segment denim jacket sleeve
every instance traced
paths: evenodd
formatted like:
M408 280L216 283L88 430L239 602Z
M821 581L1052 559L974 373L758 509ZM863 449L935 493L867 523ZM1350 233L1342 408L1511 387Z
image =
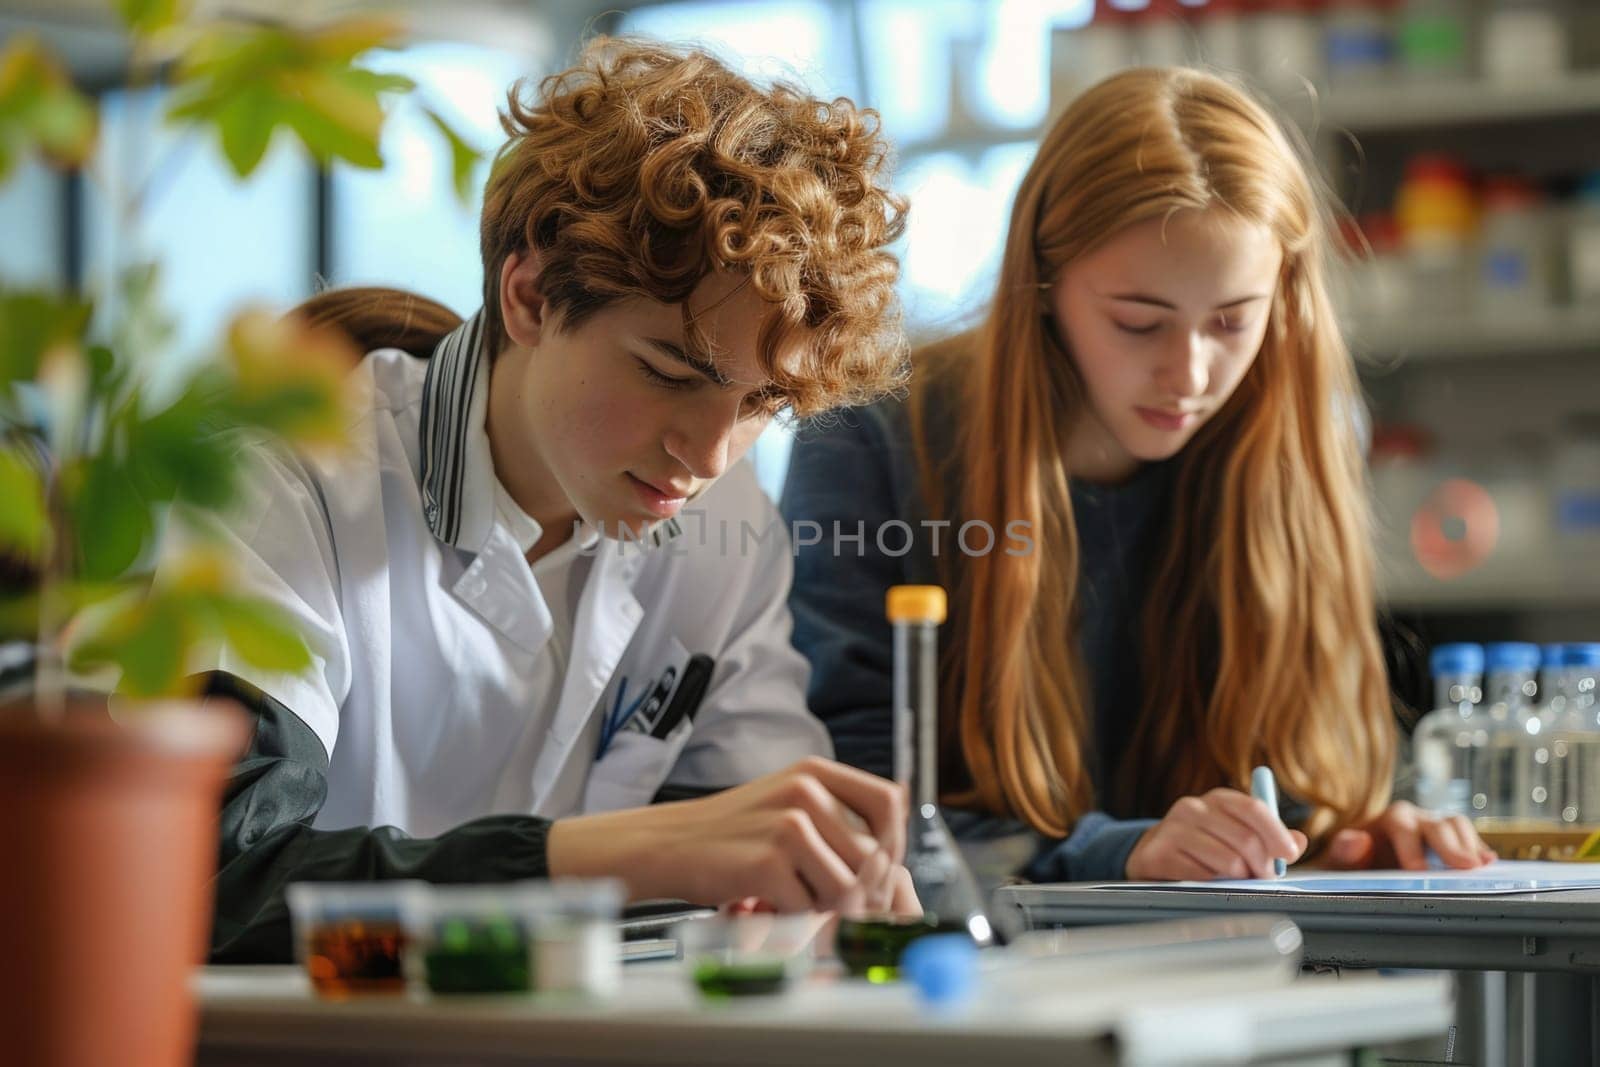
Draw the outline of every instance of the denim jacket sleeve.
M1153 818L1119 819L1102 812L1090 812L1079 819L1066 839L1047 840L1033 860L1020 874L1032 882L1093 881L1125 880L1128 858L1141 836L1161 820ZM1312 808L1296 798L1280 793L1279 814L1287 826L1302 827L1312 813Z
M994 885L1018 879L1039 883L1119 881L1125 879L1127 858L1143 833L1158 821L1153 819L1117 819L1100 810L1083 815L1066 838L1050 838L1031 830L1025 823L1013 818L944 807L944 818L972 863L975 856L982 860L986 869L977 873ZM995 840L1032 841L1031 856L1008 846L1001 855L991 844ZM1008 869L997 870L992 860L1004 858Z
M1103 812L1086 813L1075 823L1067 839L1048 840L1021 874L1031 882L1114 881L1126 879L1127 859L1143 833L1160 821L1155 819L1117 819Z
M807 703L830 731L838 760L888 778L893 775L892 716L892 638L884 616L884 596L891 585L928 579L915 573L910 554L892 555L905 537L878 536L892 520L907 521L904 509L916 483L906 484L910 446L898 438L883 405L844 411L825 429L805 429L795 442L780 507L796 542L795 578L790 597L795 645L812 664Z

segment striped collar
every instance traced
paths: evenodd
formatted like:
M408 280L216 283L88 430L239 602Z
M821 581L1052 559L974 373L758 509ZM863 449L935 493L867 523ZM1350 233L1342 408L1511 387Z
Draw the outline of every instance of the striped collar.
M424 380L420 416L421 485L424 516L432 534L441 542L477 553L492 532L496 519L495 494L497 483L486 427L489 363L481 310L441 340L433 351ZM654 525L641 543L657 547L678 536L682 526L673 518Z

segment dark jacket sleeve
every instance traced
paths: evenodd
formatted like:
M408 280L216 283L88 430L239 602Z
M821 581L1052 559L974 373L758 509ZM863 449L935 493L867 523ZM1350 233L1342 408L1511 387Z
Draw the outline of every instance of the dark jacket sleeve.
M293 944L284 888L296 881L352 881L418 879L433 882L490 882L542 877L547 874L546 842L550 821L530 816L502 815L479 818L431 839L411 838L393 827L320 830L311 826L327 795L328 757L318 736L288 708L235 676L216 671L206 677L204 691L208 697L228 697L243 705L255 719L251 744L228 778L220 815L220 847L210 959L214 963L273 963L293 960Z
M879 408L845 410L827 429L806 428L796 438L780 503L781 512L795 538L796 562L790 601L795 646L812 664L807 703L829 730L838 760L884 777L893 777L892 712L892 633L885 619L884 597L889 587L910 581L906 556L889 555L879 543L879 531L891 520L907 521L900 507L903 487L897 486L892 451L903 446L892 439ZM890 551L898 551L904 537L883 538Z

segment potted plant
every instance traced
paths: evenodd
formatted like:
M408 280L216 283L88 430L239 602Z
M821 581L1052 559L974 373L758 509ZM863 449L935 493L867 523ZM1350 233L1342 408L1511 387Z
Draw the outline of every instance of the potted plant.
M187 662L196 647L223 641L247 661L279 670L306 669L311 658L300 636L281 614L232 590L225 561L200 544L152 575L160 529L175 513L202 530L205 515L230 503L244 473L239 434L269 435L295 445L336 443L346 422L345 376L357 356L345 340L260 310L241 312L207 358L174 376L172 343L155 302L157 264L146 264L124 277L112 322L96 321L84 292L15 289L0 276L0 789L0 950L7 962L0 1000L0 1038L9 1062L94 1065L187 1063L195 1031L188 971L203 958L210 915L218 796L228 768L245 744L249 723L239 710L200 705L186 688ZM191 24L178 0L120 0L136 75L171 83L170 121L217 140L239 177L251 175L276 134L293 137L317 160L377 168L386 104L414 89L410 81L361 66L364 53L397 43L400 29L389 21L354 17L316 28L218 21ZM93 167L95 108L38 40L18 35L0 46L0 182L29 154L65 167ZM463 194L478 157L442 118L429 112L448 145ZM131 215L160 190L146 189L126 207Z

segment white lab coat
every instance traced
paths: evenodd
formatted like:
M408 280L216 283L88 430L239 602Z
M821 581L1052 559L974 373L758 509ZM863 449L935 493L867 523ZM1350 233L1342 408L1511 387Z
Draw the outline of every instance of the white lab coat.
M736 465L685 514L681 532L658 547L606 539L574 564L570 655L555 707L536 707L535 661L552 630L552 616L520 546L493 509L494 478L483 421L488 377L486 361L476 354L476 316L424 362L395 349L369 353L354 373L364 398L349 452L305 458L263 448L244 503L225 522L225 544L248 591L269 598L299 621L317 662L304 677L262 672L223 650L205 665L241 676L287 706L315 731L329 754L329 795L314 825L322 829L388 825L429 837L481 815L515 813L555 817L643 805L664 785L720 787L751 779L811 754L832 755L826 731L804 706L808 665L792 647L786 598L792 572L790 543L747 463ZM619 732L597 762L602 715L614 706L625 677L628 699L696 652L714 656L716 669L697 714L660 739L636 731Z

